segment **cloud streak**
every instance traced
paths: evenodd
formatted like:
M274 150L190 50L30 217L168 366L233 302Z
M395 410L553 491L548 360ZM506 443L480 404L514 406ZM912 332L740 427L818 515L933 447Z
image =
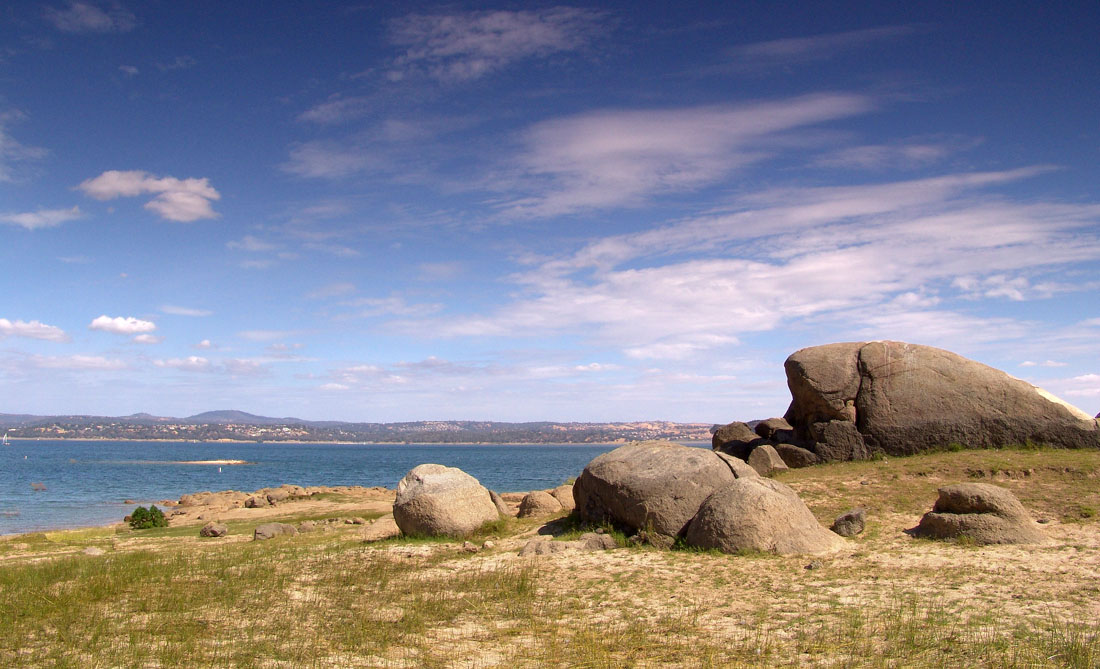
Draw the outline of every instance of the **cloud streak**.
M662 194L690 191L715 183L736 169L761 160L778 150L769 144L786 131L870 112L876 103L867 96L839 93L822 93L783 100L736 105L637 111L601 111L538 123L524 134L526 150L518 162L519 181L536 193L510 201L506 206L507 213L539 217L573 213L589 209L641 205Z

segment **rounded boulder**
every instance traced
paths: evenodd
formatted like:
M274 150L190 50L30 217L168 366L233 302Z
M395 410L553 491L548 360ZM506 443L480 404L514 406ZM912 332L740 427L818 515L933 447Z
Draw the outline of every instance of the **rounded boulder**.
M665 441L651 441L627 445L601 455L589 462L573 487L576 510L582 520L594 523L608 522L635 530L646 530L673 537L681 535L704 501L716 490L738 480L739 474L721 457L713 451L685 446ZM746 466L738 472L748 470L756 473Z
M706 499L688 528L685 539L689 545L731 553L742 551L758 551L782 554L821 553L836 550L844 545L843 539L821 526L808 508L791 488L774 480L757 477L739 479L719 489Z
M438 536L459 536L471 533L487 522L497 520L499 515L488 490L473 477L459 469L437 464L423 464L414 468L398 483L396 499L393 506L394 520L405 535Z

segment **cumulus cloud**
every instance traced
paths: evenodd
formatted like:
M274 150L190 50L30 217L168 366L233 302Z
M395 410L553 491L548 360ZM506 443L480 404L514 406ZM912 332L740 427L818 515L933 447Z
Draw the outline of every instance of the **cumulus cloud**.
M66 9L49 8L44 12L45 19L60 31L70 33L95 33L128 32L136 26L136 19L134 15L120 6L117 2L113 3L111 9L104 10L92 3L70 1Z
M150 334L138 334L133 339L134 342L142 344L157 344L163 342L163 337Z
M89 329L123 335L133 335L153 332L156 328L155 323L131 317L110 317L106 315L102 315L93 320L89 325Z
M172 177L157 177L143 171L123 171L109 170L94 178L86 180L76 187L85 194L99 200L108 200L120 197L133 197L155 193L154 198L145 204L145 208L168 220L187 222L203 219L215 218L219 215L212 209L212 201L219 200L221 196L210 184L208 178L195 178L179 179Z
M32 230L59 226L65 222L81 218L84 214L75 206L69 209L40 209L34 212L0 214L0 222L7 223L20 226L28 230Z
M212 349L217 347L208 339L202 339L199 343L195 345L195 348L204 349Z
M768 145L786 131L871 111L875 104L868 96L830 93L805 96L774 102L643 111L600 111L538 123L524 134L526 149L518 164L519 179L536 194L511 201L505 207L509 213L534 216L551 216L595 208L641 205L657 195L693 190L719 181L735 169L764 158L776 150Z
M520 60L581 49L599 33L602 14L596 11L569 7L555 7L546 9L527 11L485 11L462 13L407 16L391 23L390 41L406 50L393 61L389 75L394 81L419 72L443 82L459 82L475 80Z
M26 322L21 320L11 321L5 318L0 318L0 337L14 336L59 342L69 341L69 336L59 327L48 325L36 320Z

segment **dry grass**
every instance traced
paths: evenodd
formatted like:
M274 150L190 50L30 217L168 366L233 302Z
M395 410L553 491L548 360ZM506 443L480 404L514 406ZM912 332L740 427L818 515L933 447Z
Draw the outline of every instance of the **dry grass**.
M840 553L815 559L764 555L730 556L704 552L624 548L598 553L568 552L536 559L516 556L537 525L514 520L494 527L496 547L470 555L456 542L393 540L364 544L354 526L262 542L197 539L194 526L155 534L111 530L26 535L0 544L0 666L155 667L194 666L268 667L755 666L885 666L1100 667L1100 524L1087 508L1100 508L1100 453L1077 451L990 451L941 454L876 462L833 465L783 474L825 523L853 505L869 508L869 528ZM980 547L912 539L904 533L931 506L937 486L960 480L984 480L1011 488L1045 525L1053 541L1033 547ZM100 557L78 553L89 544L108 551ZM232 531L241 540L249 528L241 522Z

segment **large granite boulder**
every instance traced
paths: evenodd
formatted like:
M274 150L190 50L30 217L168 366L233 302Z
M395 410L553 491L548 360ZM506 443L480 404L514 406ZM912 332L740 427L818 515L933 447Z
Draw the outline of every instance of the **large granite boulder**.
M1021 544L1040 543L1046 540L1046 536L1011 491L991 484L975 483L960 483L939 488L939 496L931 512L925 514L917 527L910 532L915 536L941 539L966 537L978 544Z
M791 488L771 479L757 477L739 479L717 490L705 500L687 530L685 537L687 544L702 548L713 548L724 552L757 551L787 554L828 552L842 547L845 543L838 536L821 526L808 508Z
M473 477L459 469L436 464L423 464L414 468L398 483L396 497L393 507L394 518L401 531L408 535L435 536L459 536L471 533L487 522L497 520L500 516L488 490Z
M756 472L743 462L708 450L680 445L665 441L650 441L627 445L601 455L589 462L573 487L576 510L582 520L594 523L608 522L634 530L646 530L672 537L680 536L705 500L716 490L744 477L756 477Z
M793 400L784 418L793 426L796 439L824 460L864 459L875 451L898 455L912 454L956 444L976 448L1032 442L1064 447L1100 447L1100 428L1096 419L1031 384L990 367L938 348L888 341L831 344L803 349L792 354L784 364Z

